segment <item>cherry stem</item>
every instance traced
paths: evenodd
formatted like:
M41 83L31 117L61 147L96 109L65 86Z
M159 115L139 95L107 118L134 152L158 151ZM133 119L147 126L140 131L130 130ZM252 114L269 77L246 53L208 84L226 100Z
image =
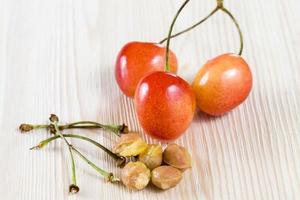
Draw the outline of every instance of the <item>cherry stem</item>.
M54 126L56 131L56 134L58 134L58 136L62 138L66 144L67 144L71 160L72 166L72 183L71 185L77 186L78 190L77 191L73 190L70 192L74 191L76 194L79 190L79 188L76 184L76 170L74 158L72 148L72 146L61 133L59 129L57 123L58 123L58 119L55 115L55 119L51 114L50 120Z
M172 38L173 38L183 34L193 29L204 22L218 11L219 9L217 6L212 12L200 21L190 27L187 28L182 31L179 32L169 37ZM161 44L165 42L168 38L167 36L166 38L165 38L158 43Z
M94 140L90 139L90 138L79 135L73 134L63 134L64 137L76 138L79 139L84 140L93 144L98 147L104 151L115 160L116 160L118 166L122 166L126 162L126 158L122 156L120 156L112 152L108 149L99 143ZM31 148L29 149L31 150L36 149L40 149L47 145L49 143L61 137L57 135L54 136L49 138L48 138L40 142L38 145Z
M223 0L216 0L217 2L217 6L204 18L198 22L191 26L173 35L169 36L165 38L159 42L161 44L168 40L168 38L173 38L183 34L195 28L204 22L212 16L218 11L221 10L229 16L234 23L238 31L240 40L240 44L239 55L242 55L244 43L243 40L243 35L239 25L237 21L233 15L229 10L225 8L223 4Z
M181 12L186 5L189 1L190 0L186 0L181 6L174 17L170 27L169 30L167 42L166 48L165 63L165 71L168 72L170 71L169 60L169 49L170 41L172 33L173 28L178 17Z
M126 133L128 132L128 128L125 124L119 125L109 125L101 124L97 122L89 121L80 121L76 122L58 126L60 130L71 129L79 128L86 129L103 128L104 130L108 130L113 132L114 133L118 136L119 136L124 133ZM43 124L37 124L39 125L31 124L21 124L19 128L21 132L28 132L35 129L41 129L45 128L50 130L52 132L56 132L52 129L54 129L53 125Z
M69 143L60 131L60 130L57 124L58 122L58 118L57 116L52 114L50 118L51 124L53 124L57 135L59 135L65 142L68 145L70 152L74 152L85 161L101 175L105 177L109 182L116 182L120 180L114 176L113 173L110 173L102 169L96 165L91 161L89 160L79 151L72 145ZM72 168L73 170L73 167Z
M119 125L107 125L101 124L97 122L89 121L81 121L72 123L59 127L63 130L65 129L80 128L102 128L105 130L109 130L113 132L117 135L120 136L121 133L125 133L128 132L127 127L125 124Z
M228 10L224 7L222 7L221 10L229 16L234 23L238 31L240 39L240 46L239 53L237 53L241 56L242 55L244 43L243 42L243 35L239 25L237 21L230 11Z
M74 184L71 184L78 187L78 188L76 192L75 192L76 194L79 190L79 188L76 184L76 171L75 162L72 150L70 148L69 150L72 164L72 183ZM71 192L74 191L73 189Z
M114 176L113 173L110 173L102 169L96 165L91 161L87 159L84 155L72 146L71 145L72 150L80 157L89 165L97 171L100 175L104 176L107 180L107 181L112 182L119 182L120 180L120 179Z

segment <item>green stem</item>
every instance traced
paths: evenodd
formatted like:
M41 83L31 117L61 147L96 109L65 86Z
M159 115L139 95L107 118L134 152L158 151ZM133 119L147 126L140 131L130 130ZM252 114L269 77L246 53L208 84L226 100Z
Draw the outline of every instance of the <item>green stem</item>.
M118 136L120 136L120 132L121 133L124 131L125 125L104 125L96 122L90 121L80 121L76 122L68 124L61 126L60 127L61 130L75 128L102 128L106 130L109 130L113 132ZM85 125L86 123L86 126L81 126L84 125Z
M56 134L58 134L59 137L64 140L65 143L67 144L69 152L71 158L72 168L72 179L73 185L77 186L76 185L76 171L74 158L72 150L72 146L71 145L62 134L59 129L58 124L57 126L58 121L55 121L51 124L53 124L55 128Z
M82 135L70 134L63 134L64 137L68 137L75 138L87 141L93 144L101 149L110 155L113 159L117 161L118 166L119 166L123 165L126 161L126 158L122 156L120 156L112 152L108 149L99 143L87 137L81 136ZM57 135L54 136L46 139L46 140L41 141L37 146L31 148L31 150L34 149L40 149L47 145L49 143L61 137Z
M68 129L68 128L76 125L89 124L89 125L91 124L101 128L103 128L104 125L101 124L97 122L91 121L77 121L79 122L75 122L60 126L60 127L63 131L63 129Z
M72 150L78 155L85 161L86 161L88 165L89 165L96 170L99 174L103 176L110 182L116 182L121 181L118 178L114 177L114 175L113 174L106 171L100 168L92 162L89 160L80 152L72 146L71 145Z
M177 12L173 20L169 29L168 37L167 42L166 48L165 63L165 71L168 72L170 71L169 60L169 49L170 41L172 33L173 28L178 17L180 13L189 1L190 0L186 0L181 6Z
M69 150L72 164L72 181L75 186L76 184L76 171L75 162L72 150L70 148Z
M49 127L47 126L49 125L45 125L41 124L42 125L33 125L33 129L41 129Z
M244 43L243 42L243 35L239 25L237 21L230 11L223 7L220 9L229 16L234 23L238 31L240 40L240 46L239 53L240 57L242 55Z
M96 122L90 121L77 121L79 122L69 123L71 124L60 125L58 126L60 130L70 129L81 128L88 128L86 129L93 128L103 128L104 130L108 130L113 132L114 133L118 136L119 136L123 133L127 133L128 132L128 128L125 124L119 125L109 125L101 124ZM51 132L55 132L55 131L54 127L50 124L51 125L45 124L41 124L37 125L31 124L21 124L19 128L21 132L26 132L30 131L34 129L41 129L46 128L50 130Z
M182 31L179 32L169 37L172 38L173 38L185 33L193 29L198 26L204 22L216 13L216 12L221 8L217 7L215 9L204 18L195 24L190 27L187 28ZM165 38L159 42L161 44L165 42L168 38L167 36L166 38Z
M242 55L244 44L243 39L243 35L239 25L237 21L230 11L224 7L223 2L225 0L215 0L217 1L217 5L215 9L204 18L195 24L173 35L169 36L165 38L159 42L161 44L168 40L168 38L173 38L183 34L195 28L204 22L212 16L218 11L221 10L229 16L234 23L238 31L240 40L240 44L239 55Z

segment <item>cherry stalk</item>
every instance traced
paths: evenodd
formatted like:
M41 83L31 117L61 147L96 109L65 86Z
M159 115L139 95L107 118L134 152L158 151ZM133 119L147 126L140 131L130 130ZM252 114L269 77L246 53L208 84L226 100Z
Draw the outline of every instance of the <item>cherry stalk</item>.
M57 125L59 119L58 118L56 115L51 114L50 118L51 123L54 127L57 135L63 139L66 144L67 144L71 160L72 166L72 183L69 187L69 191L72 193L76 193L79 192L79 188L76 184L76 170L74 158L73 154L72 147L68 141L66 139L61 133Z
M120 135L128 132L128 128L125 124L119 125L111 125L101 124L97 122L91 121L77 121L79 122L75 122L63 125L58 125L59 130L72 129L99 129L97 128L106 130L111 131L118 136L122 136ZM22 124L19 126L19 130L24 133L24 132L28 132L32 130L41 129L46 129L50 130L51 133L55 133L55 129L53 124Z
M177 33L170 36L170 38L173 38L183 34L195 28L204 22L212 16L218 11L220 10L222 11L229 16L234 23L238 31L240 40L240 44L239 55L242 55L244 43L243 45L243 35L239 25L236 19L233 15L228 9L224 7L224 3L223 5L224 0L215 0L217 1L217 5L216 6L208 15L198 22L191 26ZM168 40L169 36L159 42L159 44L163 44L164 42Z
M75 134L63 134L63 137L77 138L78 139L84 140L93 144L104 151L115 160L116 160L118 166L121 166L126 163L126 157L120 156L114 153L99 143L94 140L90 139L90 138ZM55 135L42 141L37 145L29 149L32 150L37 150L42 148L51 142L61 137L59 135Z
M173 20L169 29L169 33L168 34L166 47L165 62L165 71L168 72L170 71L169 60L169 51L170 41L173 29L173 28L178 17L181 12L186 5L189 1L190 0L186 0L179 9L176 14Z

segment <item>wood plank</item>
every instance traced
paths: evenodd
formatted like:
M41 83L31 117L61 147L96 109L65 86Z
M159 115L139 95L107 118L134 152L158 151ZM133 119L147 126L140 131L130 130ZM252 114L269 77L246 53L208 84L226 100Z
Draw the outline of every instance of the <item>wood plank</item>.
M7 199L154 199L298 199L300 195L300 122L300 21L300 1L294 0L238 1L229 0L224 3L235 14L241 25L245 38L244 58L248 61L253 71L254 83L253 91L245 103L233 111L221 117L213 118L198 112L187 133L176 141L190 150L193 158L193 168L184 173L184 178L178 186L167 191L160 191L151 187L139 192L129 190L121 186L107 183L84 163L77 159L78 183L82 191L76 195L69 195L67 189L70 182L70 172L69 157L63 143L57 142L40 151L28 151L29 148L48 136L45 131L36 131L29 135L20 135L17 129L20 122L47 122L49 113L56 113L65 122L83 119L95 120L105 123L126 123L134 130L140 131L148 143L158 142L147 136L138 124L132 100L124 96L118 89L114 76L114 65L117 53L124 44L132 40L157 42L166 35L171 20L182 1L160 0L119 1L45 0L17 1L1 0L0 5L0 157L0 199ZM171 46L178 56L180 67L179 74L190 82L197 71L207 60L225 52L237 52L239 43L237 32L229 18L219 13L197 29L172 41ZM175 31L180 30L203 17L215 7L215 1L191 1L176 24ZM120 171L108 156L83 142L71 140L75 144L94 161L103 168L118 174ZM111 147L117 138L109 133L100 131L77 131Z

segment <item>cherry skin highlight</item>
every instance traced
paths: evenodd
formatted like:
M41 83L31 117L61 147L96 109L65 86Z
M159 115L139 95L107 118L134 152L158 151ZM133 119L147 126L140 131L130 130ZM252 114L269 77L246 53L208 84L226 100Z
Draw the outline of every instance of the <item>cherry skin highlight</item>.
M174 74L160 71L149 74L142 79L136 89L134 101L137 114L140 124L147 134L156 138L164 140L170 140L178 138L189 126L193 118L195 110L196 104L195 96L189 84L185 80Z
M129 97L134 97L134 94L139 81L147 74L156 71L164 71L165 63L165 55L166 50L164 46L159 44L154 43L142 42L130 42L125 45L118 54L115 66L115 74L116 80L120 88L125 95ZM177 74L177 59L174 53L170 51L169 55L170 63L169 61L170 68L170 72Z
M252 87L252 74L250 69L248 65L242 57L238 55L234 54L223 54L209 61L200 69L195 78L192 85L193 90L196 96L197 102L197 106L204 112L208 114L216 116L221 115L228 112L242 103L246 99L250 92Z

